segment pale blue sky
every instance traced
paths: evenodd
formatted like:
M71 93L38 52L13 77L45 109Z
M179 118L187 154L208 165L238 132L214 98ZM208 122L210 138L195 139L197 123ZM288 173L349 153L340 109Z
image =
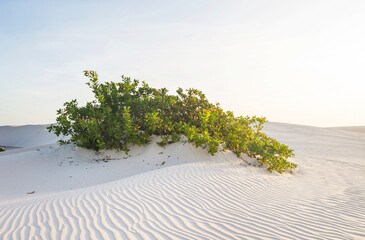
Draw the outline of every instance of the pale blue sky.
M236 115L252 115L265 116L272 121L321 126L365 125L365 1L307 1L243 1L88 1L84 0L62 1L12 1L0 0L0 125L38 124L55 122L56 111L66 101L76 98L83 104L92 97L82 73L86 69L97 70L102 81L118 81L122 74L146 81L153 87L167 87L173 94L178 87L188 88L192 87L202 90L212 102L220 102L225 110L233 110Z

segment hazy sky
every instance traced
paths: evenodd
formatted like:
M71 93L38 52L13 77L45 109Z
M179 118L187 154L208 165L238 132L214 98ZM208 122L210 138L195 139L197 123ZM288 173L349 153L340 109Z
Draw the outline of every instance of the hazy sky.
M92 1L88 0L56 1L34 1L0 0L0 125L38 124L55 122L56 112L64 102L76 98L83 104L92 98L82 71L88 69L97 70L102 81L119 81L122 74L146 81L153 87L167 87L173 94L178 87L201 89L212 102L220 102L224 109L234 111L236 115L252 115L265 116L271 121L323 126L365 125L365 1L308 0L266 1L206 1L202 0L184 1Z

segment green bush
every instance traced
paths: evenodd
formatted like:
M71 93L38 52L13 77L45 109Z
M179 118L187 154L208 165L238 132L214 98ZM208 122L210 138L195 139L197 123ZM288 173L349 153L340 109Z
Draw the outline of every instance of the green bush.
M2 152L6 150L0 147L0 152Z
M280 173L287 170L296 168L296 164L288 162L287 158L294 156L293 150L271 138L261 131L267 119L256 117L235 117L233 113L229 111L225 112L219 105L210 103L201 91L194 89L189 89L185 92L180 88L176 91L178 95L169 95L166 88L157 89L153 88L143 81L141 85L138 80L132 80L128 77L122 76L122 81L117 83L113 82L99 83L97 73L93 71L84 71L85 76L89 78L87 84L93 91L96 100L87 102L85 106L78 106L77 100L73 100L64 104L64 108L57 111L57 123L47 128L57 135L70 136L69 141L60 140L61 144L72 142L81 147L97 150L102 149L119 149L128 153L128 146L136 144L140 146L148 143L152 135L158 135L163 138L158 144L162 146L179 141L183 134L194 146L205 148L212 155L218 151L218 146L231 150L239 156L244 153L251 157L256 158L261 165L265 165L269 171L276 171Z

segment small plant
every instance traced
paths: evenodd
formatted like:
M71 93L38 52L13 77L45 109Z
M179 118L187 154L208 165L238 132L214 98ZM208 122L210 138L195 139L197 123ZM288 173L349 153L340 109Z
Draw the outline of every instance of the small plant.
M257 159L260 164L266 166L269 171L276 171L280 173L286 170L294 169L297 165L286 160L294 155L292 149L267 136L262 130L266 119L259 117L235 117L231 111L224 112L220 105L210 103L201 91L194 89L189 89L185 92L180 88L176 91L178 95L169 95L168 90L164 88L159 89L151 88L144 80L141 85L138 80L132 80L128 77L122 76L122 81L117 83L113 82L99 83L97 72L91 71L84 71L85 76L89 78L87 84L93 91L95 99L84 106L79 107L76 99L64 104L64 108L57 111L57 123L48 127L49 131L54 133L58 136L72 136L68 141L60 140L61 145L72 142L81 147L97 150L106 148L123 150L128 153L130 145L136 144L140 146L148 143L152 135L160 135L162 140L157 143L161 146L179 141L183 134L194 146L205 148L212 155L216 153L220 144L225 149L231 150L238 156L244 153Z
M5 148L4 150L1 146L0 148L0 152L6 151L5 150Z

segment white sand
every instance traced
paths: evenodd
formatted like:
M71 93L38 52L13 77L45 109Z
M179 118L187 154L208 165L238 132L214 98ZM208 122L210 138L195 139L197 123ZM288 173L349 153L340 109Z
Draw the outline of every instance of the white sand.
M347 131L352 132L361 133L365 134L365 126L355 126L351 127L335 127L331 128L331 129L343 131Z
M180 143L170 145L163 149L152 143L142 148L133 148L128 158L122 153L107 151L100 155L70 145L61 147L52 144L55 139L41 131L26 142L20 130L18 135L6 136L0 127L0 145L25 146L30 148L0 152L0 239L365 239L365 135L360 133L286 124L268 123L265 132L294 148L296 155L294 161L300 165L294 175L269 173L263 168L248 166L229 152L221 153L211 156L204 150ZM103 162L108 155L112 160ZM8 143L2 139L13 139ZM25 194L34 190L35 194Z
M24 126L0 126L0 146L24 147L31 147L43 145L57 142L57 136L51 133L50 134L46 128L50 125L28 125Z

